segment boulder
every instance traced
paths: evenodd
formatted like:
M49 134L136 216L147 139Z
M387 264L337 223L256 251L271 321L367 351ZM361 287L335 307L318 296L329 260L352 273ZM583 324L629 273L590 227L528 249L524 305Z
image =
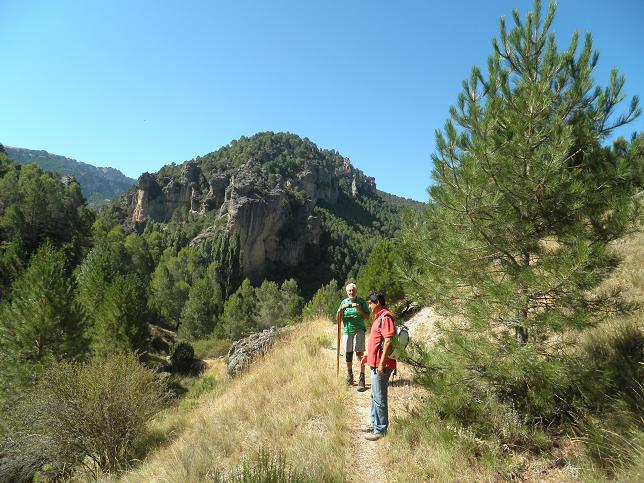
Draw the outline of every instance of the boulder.
M229 375L234 376L246 368L258 357L266 353L275 342L284 332L287 328L280 328L272 327L261 332L253 334L248 337L233 342L229 350L227 358L227 371Z

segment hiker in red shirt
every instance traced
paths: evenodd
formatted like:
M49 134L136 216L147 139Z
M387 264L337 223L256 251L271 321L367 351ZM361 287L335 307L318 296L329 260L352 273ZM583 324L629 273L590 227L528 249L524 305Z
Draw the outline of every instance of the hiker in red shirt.
M367 353L367 364L371 369L371 396L372 400L371 409L371 426L364 429L367 433L364 438L373 441L377 440L384 436L388 426L388 407L387 394L389 379L396 366L396 360L388 357L392 352L393 348L392 339L395 334L394 315L384 307L385 303L384 295L380 293L370 293L367 302L370 310L373 314L374 318L369 339Z

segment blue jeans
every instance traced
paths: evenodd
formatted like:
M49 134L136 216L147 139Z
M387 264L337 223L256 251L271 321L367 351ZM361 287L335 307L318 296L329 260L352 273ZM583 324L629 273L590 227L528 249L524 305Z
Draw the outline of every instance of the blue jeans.
M389 379L393 371L393 368L385 368L382 375L377 374L377 369L371 368L371 396L372 400L371 409L371 422L374 432L381 433L386 432L388 425L388 401L387 397Z

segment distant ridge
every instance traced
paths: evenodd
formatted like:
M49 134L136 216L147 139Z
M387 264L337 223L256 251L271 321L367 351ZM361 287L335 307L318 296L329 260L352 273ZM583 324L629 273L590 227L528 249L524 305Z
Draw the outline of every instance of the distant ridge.
M55 172L61 175L69 175L75 177L79 183L82 191L90 206L97 208L105 204L110 200L123 194L134 184L135 180L126 176L118 170L110 167L98 167L59 155L53 154L43 150L32 150L24 148L11 147L4 145L5 150L9 158L20 164L35 164L45 171Z

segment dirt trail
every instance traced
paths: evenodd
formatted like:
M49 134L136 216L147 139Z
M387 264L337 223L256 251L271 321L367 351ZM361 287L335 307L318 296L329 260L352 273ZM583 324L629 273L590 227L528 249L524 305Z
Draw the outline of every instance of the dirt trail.
M383 444L384 440L372 442L365 439L361 428L370 423L371 396L370 390L371 386L369 368L366 369L367 392L357 392L356 386L348 387L352 407L351 442L351 447L346 459L346 477L348 482L376 481L387 482L388 478L379 462L383 459L378 457L379 446ZM396 418L405 417L413 406L423 394L423 390L413 383L413 373L411 369L403 364L399 364L397 375L391 378L388 394L390 425L395 423ZM431 309L423 309L405 323L414 339L430 342L435 335L433 328L437 318ZM343 381L346 369L342 353L341 358L341 377ZM357 378L359 371L358 364L354 360L354 372ZM335 358L335 350L329 353Z

